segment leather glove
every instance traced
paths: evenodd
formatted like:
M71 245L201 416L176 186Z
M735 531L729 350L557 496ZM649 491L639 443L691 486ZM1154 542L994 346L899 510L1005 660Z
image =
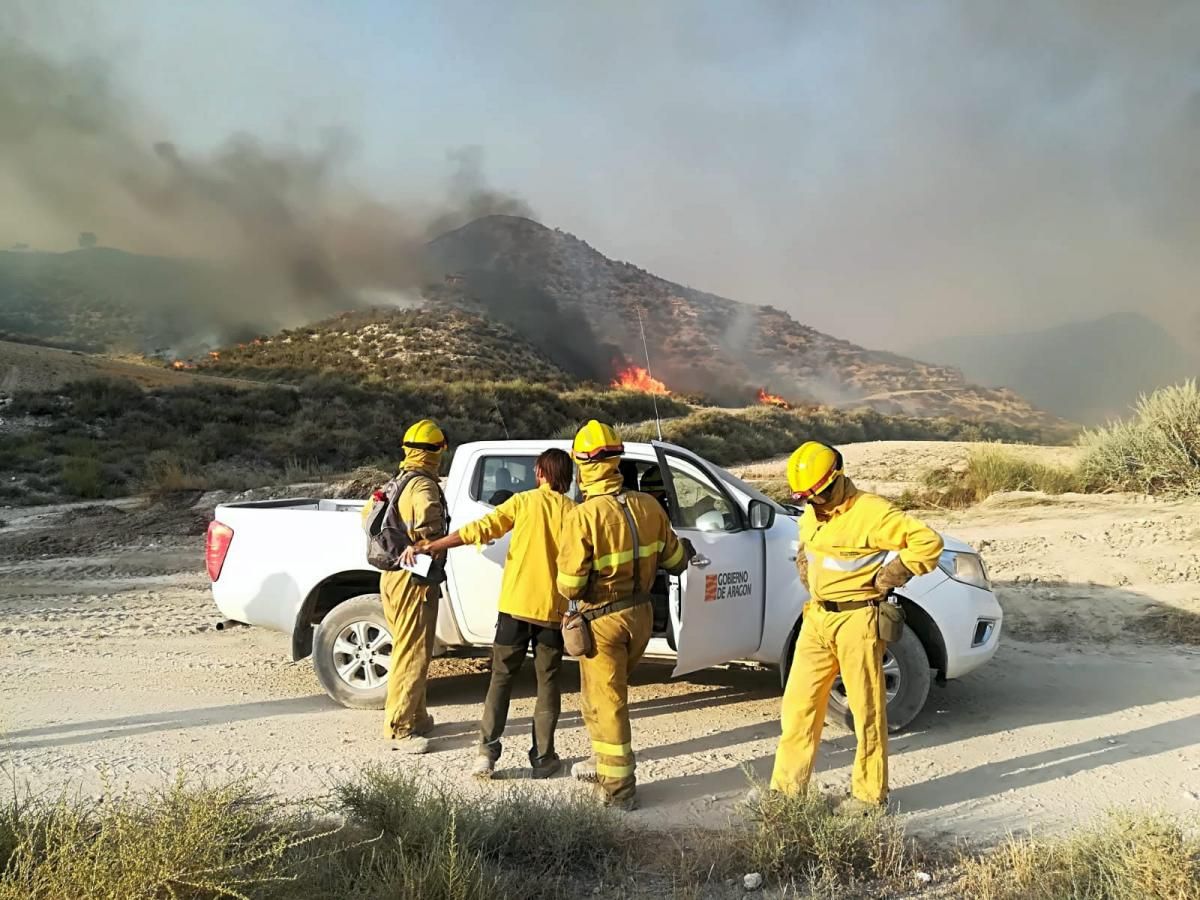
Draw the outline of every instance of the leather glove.
M915 576L905 565L900 558L896 557L878 570L874 582L874 586L881 596L891 591L904 586Z
M690 563L693 558L698 554L689 538L683 537L679 538L679 539L684 551L685 562Z

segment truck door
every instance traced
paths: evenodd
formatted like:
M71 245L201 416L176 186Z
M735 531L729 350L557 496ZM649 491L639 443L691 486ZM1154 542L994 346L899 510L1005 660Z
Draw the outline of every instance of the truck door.
M760 647L765 601L765 546L762 532L750 529L745 510L701 458L680 448L655 442L654 446L668 493L672 523L678 535L690 539L697 553L680 580L680 590L673 593L671 616L677 643L676 677L727 661L751 656Z
M448 571L452 596L457 602L458 619L472 641L487 643L494 639L503 570L511 536L506 536L479 550L471 545L450 551ZM537 453L484 453L474 459L465 494L451 499L453 520L450 527L454 529L486 515L513 493L537 487L534 469Z

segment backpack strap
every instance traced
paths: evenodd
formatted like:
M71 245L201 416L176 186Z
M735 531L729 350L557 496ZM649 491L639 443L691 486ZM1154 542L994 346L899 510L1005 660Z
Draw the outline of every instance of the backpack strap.
M410 482L418 478L424 478L432 482L438 496L443 515L443 522L449 534L450 517L448 503L438 480L428 473L421 470L406 470L397 478L392 481L396 484L396 489L392 504L396 506L404 490ZM402 523L406 532L411 536L411 529L408 523ZM396 512L398 518L398 508Z
M636 521L629 507L626 494L622 492L615 497L626 519L632 535L633 549L633 593L635 597L641 593L640 574L640 539Z

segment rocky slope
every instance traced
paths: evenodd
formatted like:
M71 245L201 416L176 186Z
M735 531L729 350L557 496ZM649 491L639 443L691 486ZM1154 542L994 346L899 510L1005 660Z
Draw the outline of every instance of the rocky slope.
M958 370L866 349L805 326L777 308L752 306L669 282L631 264L612 260L576 237L523 218L492 215L435 239L428 248L431 265L443 281L426 294L435 302L447 302L482 311L512 326L564 365L589 378L611 373L625 360L640 362L643 354L638 319L642 315L656 375L675 390L703 392L726 402L748 402L764 384L793 402L864 407L913 415L1003 419L1024 425L1052 425L1055 420L1012 393L969 385Z

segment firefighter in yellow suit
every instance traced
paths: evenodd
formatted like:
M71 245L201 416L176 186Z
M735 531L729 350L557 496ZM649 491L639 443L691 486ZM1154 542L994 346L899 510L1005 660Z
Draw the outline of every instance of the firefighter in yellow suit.
M385 707L385 736L393 741L393 749L408 753L426 753L429 748L428 735L435 723L426 706L426 682L434 644L439 601L441 594L440 585L423 583L407 570L381 572L380 589L385 616L392 634L392 649ZM438 481L442 455L448 446L444 433L434 421L425 419L411 426L404 435L401 473L414 472L419 474L407 483L397 500L398 514L413 541L432 541L446 535L448 515ZM371 508L369 503L364 512L365 517Z
M576 764L572 771L576 779L599 782L601 800L625 810L636 808L636 783L628 705L628 679L652 636L653 614L648 592L660 567L679 575L687 565L686 553L661 504L648 494L625 490L619 464L624 447L613 427L591 420L576 435L572 448L584 501L565 515L557 563L557 585L561 594L589 615L596 651L592 657L580 659L582 713L592 743L593 761Z
M806 789L812 773L831 689L840 672L854 721L857 743L850 797L838 810L849 815L886 807L888 794L886 698L882 661L886 644L878 637L879 606L890 590L903 586L912 577L930 572L937 567L944 543L936 532L877 495L859 491L845 474L841 453L824 444L809 442L796 449L788 463L788 480L795 499L808 502L801 520L798 565L810 591L782 705L782 736L775 759L771 789L790 794ZM887 563L890 551L899 554Z

